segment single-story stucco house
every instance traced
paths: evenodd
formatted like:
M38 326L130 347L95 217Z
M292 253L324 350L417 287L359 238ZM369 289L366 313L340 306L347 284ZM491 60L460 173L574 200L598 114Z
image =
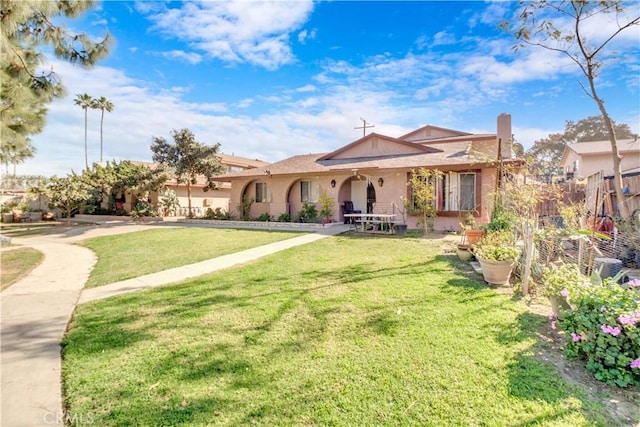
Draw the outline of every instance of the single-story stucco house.
M209 208L215 211L217 207L224 211L230 211L234 208L229 206L229 202L231 195L231 183L227 182L220 182L216 189L205 191L203 189L205 182L203 177L197 184L191 186L191 204L196 216L204 215ZM268 163L260 160L219 153L220 163L224 166L229 173L239 172L254 169L268 165ZM179 215L187 215L187 208L188 204L186 183L179 183L174 179L170 179L165 184L166 187L175 191L179 201L181 209Z
M211 190L205 191L203 189L206 184L206 179L201 176L196 183L191 185L191 204L193 212L195 216L203 216L209 208L215 211L217 207L226 212L232 211L233 207L228 206L231 195L231 183L227 182L219 182L216 188ZM221 153L217 154L217 156L227 172L232 173L243 171L268 165L265 161ZM175 192L179 202L180 208L176 215L185 216L188 214L187 209L188 204L187 187L186 183L182 182L178 183L175 178L170 178L163 186ZM123 204L120 206L127 211L132 210L137 201L134 195L128 192L122 195ZM153 204L157 206L159 196L157 192L152 192L149 196ZM158 165L150 162L136 161L135 163L145 165L153 168Z
M610 141L582 142L567 145L564 149L560 164L564 171L564 177L567 182L583 185L586 205L591 207L598 202L596 210L598 214L615 217L620 215L618 203L614 190L613 182L614 174L613 155ZM621 157L620 167L622 176L622 183L625 202L630 212L640 210L640 140L635 139L623 139L617 141L618 150Z
M560 165L565 173L565 180L574 179L581 180L600 172L602 176L608 176L613 175L613 162L611 142L607 140L605 141L583 142L565 145ZM621 157L621 170L622 174L640 171L640 140L636 139L623 139L617 141L618 150Z
M497 119L497 130L495 134L475 134L429 125L421 127L400 137L394 137L372 133L328 153L298 155L260 167L225 174L214 178L231 184L229 205L235 210L245 197L254 200L249 215L252 219L266 213L276 220L282 214L294 215L302 209L304 202L314 203L318 207L319 196L325 192L334 201L333 220L342 222L344 218L341 206L347 201L352 202L354 209L366 213L394 213L396 222L405 220L409 228L416 228L417 218L405 215L404 200L411 200L411 190L407 184L413 171L421 168L436 169L444 173L437 186L438 217L435 222L435 230L458 230L465 212L473 212L477 223L488 223L491 207L491 193L495 189L498 164L511 161L511 115L502 113Z

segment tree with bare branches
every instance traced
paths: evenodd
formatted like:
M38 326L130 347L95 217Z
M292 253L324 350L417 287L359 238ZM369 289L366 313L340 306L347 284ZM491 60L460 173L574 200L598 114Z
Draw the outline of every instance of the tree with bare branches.
M596 83L604 68L614 57L618 63L624 52L618 52L612 48L612 42L624 32L632 29L640 24L637 3L621 1L593 1L581 0L521 2L521 6L513 23L507 22L502 23L502 28L514 34L519 42L514 49L531 46L557 52L569 58L580 70L584 79L579 82L585 94L595 102L606 126L608 137L611 143L615 178L614 186L621 216L625 219L630 218L630 213L623 194L622 184L621 161L613 122L610 117L603 98L599 94ZM599 25L598 20L604 21ZM595 25L597 32L593 31Z

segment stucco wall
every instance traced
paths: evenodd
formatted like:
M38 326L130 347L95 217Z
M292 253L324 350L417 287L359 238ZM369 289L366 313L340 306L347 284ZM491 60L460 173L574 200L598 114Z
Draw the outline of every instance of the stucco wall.
M570 149L563 164L564 168L564 172L573 172L573 164L575 160L579 160L578 170L574 173L576 178L586 178L596 173L603 171L605 176L609 176L613 175L613 162L611 153L606 153L590 155L579 155ZM640 167L640 153L622 153L621 170L624 171Z
M214 210L219 207L226 212L229 208L229 202L231 195L230 189L213 190L203 191L201 187L191 187L191 205L196 215L204 215L209 207ZM180 186L182 187L171 187L175 192L183 212L188 206L188 199L186 187Z
M412 147L408 145L401 145L396 142L392 142L380 137L373 137L368 140L348 148L342 152L338 153L331 157L334 159L340 159L364 157L373 157L389 155L416 153L423 152L419 147Z
M230 206L233 214L238 217L236 208L245 192L248 197L255 197L255 185L258 181L267 183L271 192L271 203L254 203L251 208L250 215L253 219L264 213L268 213L276 220L281 213L287 213L293 216L302 209L302 202L300 198L300 182L301 178L292 176L278 177L274 176L253 180L249 179L234 181L232 186ZM360 180L368 180L373 184L376 195L376 202L397 214L396 221L402 221L403 197L408 197L407 176L408 170L404 169L393 170L360 172ZM326 189L328 195L334 198L333 221L343 221L341 210L341 204L346 200L351 200L351 181L358 178L349 172L338 172L331 175L310 175L301 179L318 182L320 193ZM496 172L495 168L480 170L478 175L479 183L477 187L481 199L479 215L475 220L479 223L487 223L491 209L490 201L495 183ZM449 212L438 217L435 223L436 230L459 230L459 224L462 220L462 213ZM417 217L405 216L409 228L416 228ZM335 187L330 186L332 179L336 181ZM382 187L378 182L379 178L383 179ZM315 207L320 210L319 202Z

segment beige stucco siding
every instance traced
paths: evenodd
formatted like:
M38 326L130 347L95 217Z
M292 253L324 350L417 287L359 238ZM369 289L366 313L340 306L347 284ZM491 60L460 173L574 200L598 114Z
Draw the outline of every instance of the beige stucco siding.
M343 170L329 175L319 175L311 174L307 176L291 175L266 177L257 179L248 178L233 180L230 205L233 213L237 218L238 213L235 209L244 195L255 199L255 184L259 182L266 183L269 187L271 195L271 203L255 203L251 206L250 217L255 218L267 212L275 221L283 213L287 213L294 217L303 207L300 191L300 182L308 180L318 184L320 195L324 190L334 200L333 221L344 221L340 207L344 201L352 199L351 181L358 181L362 183L371 182L375 191L376 204L397 215L396 221L403 221L404 198L408 196L407 179L411 169L387 169L383 171L358 171L357 175ZM495 183L496 171L494 167L486 169L473 169L478 181L476 187L476 202L479 206L477 222L487 224L491 207L490 202ZM459 224L462 219L462 213L446 212L438 217L435 223L436 230L459 230ZM417 217L406 216L406 222L410 228L416 228ZM317 210L321 210L319 203L315 203ZM330 186L333 179L336 183L335 187ZM383 181L381 186L379 182L381 177ZM366 185L360 187L366 189Z
M377 157L393 155L412 154L424 152L418 147L412 147L409 145L400 145L396 142L390 141L384 138L378 137L373 137L368 140L350 147L336 154L331 158L336 159L348 159L366 157Z
M574 151L570 150L565 157L563 165L565 168L564 172L574 172L573 167L575 161L578 160L578 167L574 174L575 178L585 178L603 171L605 176L609 176L614 175L612 153L604 153L584 155L580 155ZM621 163L621 171L631 170L640 167L640 153L623 153Z

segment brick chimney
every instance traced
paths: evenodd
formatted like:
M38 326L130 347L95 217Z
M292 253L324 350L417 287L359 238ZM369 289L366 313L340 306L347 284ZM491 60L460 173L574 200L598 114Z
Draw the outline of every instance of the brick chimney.
M497 137L501 142L501 154L503 159L510 159L512 156L512 146L513 140L511 122L511 115L506 113L501 113L497 118Z

